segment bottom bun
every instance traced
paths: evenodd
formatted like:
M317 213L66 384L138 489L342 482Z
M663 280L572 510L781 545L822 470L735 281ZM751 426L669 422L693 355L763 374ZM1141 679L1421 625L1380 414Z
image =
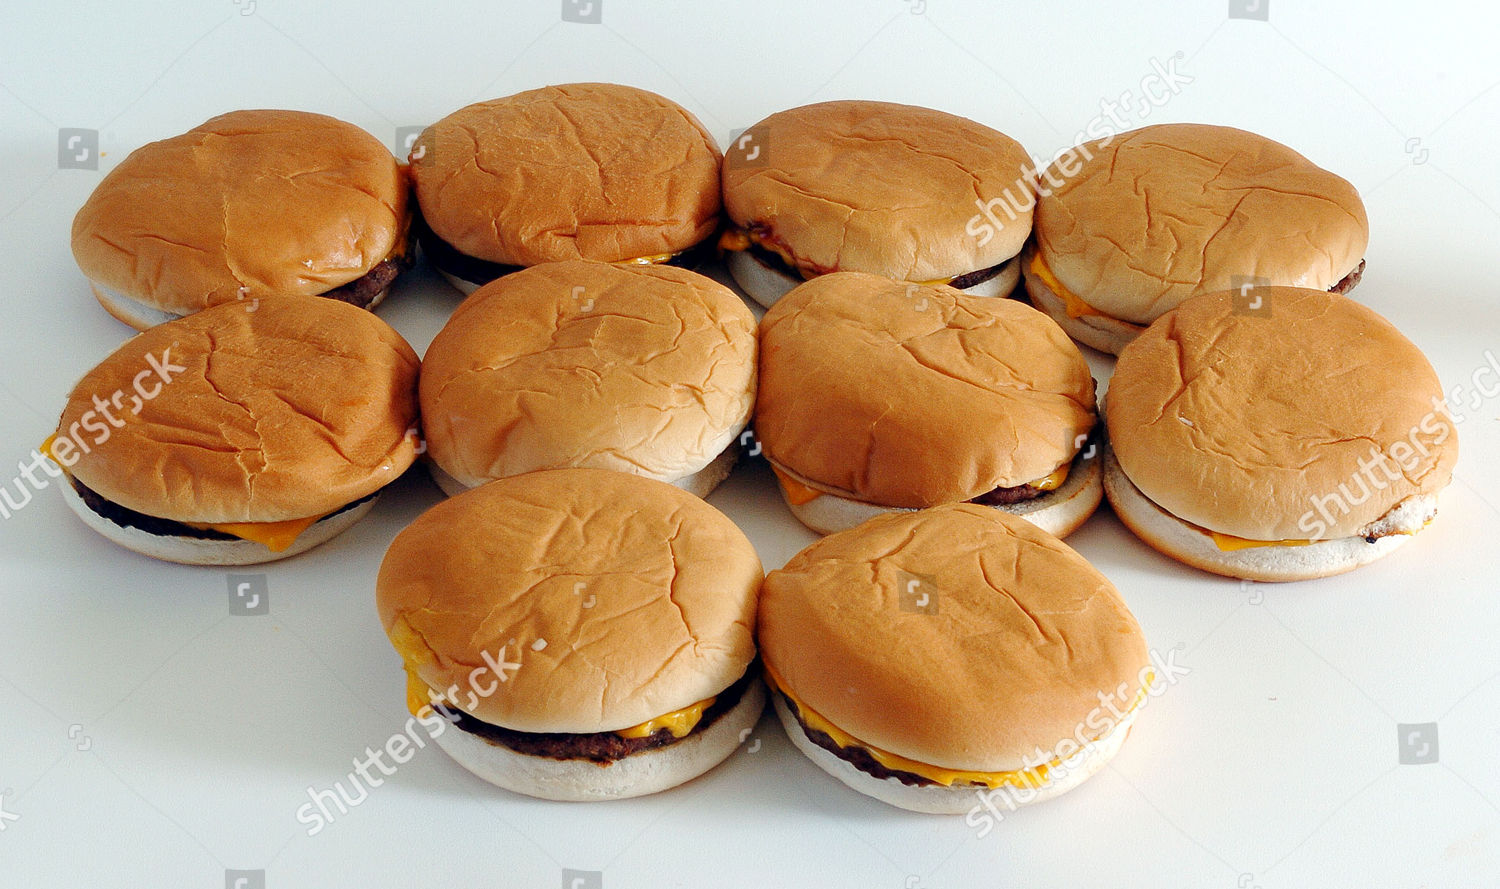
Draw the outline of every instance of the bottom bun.
M465 295L470 295L483 285L469 281L438 267L434 264L439 274L458 290Z
M803 278L767 264L748 250L728 251L726 265L731 275L742 290L764 308L769 308L784 295L805 282ZM1020 264L1018 259L1012 259L995 276L960 291L970 296L987 297L1005 297L1014 291L1020 279Z
M731 472L738 459L740 449L736 441L732 443L706 466L696 472L675 480L662 480L701 498L706 498ZM429 455L425 460L425 465L434 482L449 496L456 496L477 486L468 486L444 470Z
M1210 535L1200 528L1178 518L1157 505L1139 490L1123 471L1112 450L1105 447L1104 486L1113 511L1136 536L1161 553L1200 570L1229 577L1262 582L1276 582L1312 579L1340 574L1387 555L1406 542L1410 535L1394 533L1371 542L1362 537L1335 538L1301 546L1264 546L1231 551L1221 550Z
M213 566L238 566L266 563L291 557L318 546L348 529L367 514L379 498L378 494L353 507L314 523L284 551L274 553L261 543L241 539L227 540L153 534L135 527L118 524L89 508L71 484L61 484L63 496L70 508L92 529L122 547L156 559L190 565Z
M1077 459L1066 481L1060 488L1028 501L989 507L1021 517L1058 538L1065 537L1080 527L1097 508L1103 497L1102 475L1097 457ZM887 507L826 493L805 503L793 504L782 489L783 498L794 516L808 528L825 535L848 529L878 515L894 512L914 512L913 508Z
M1074 340L1106 353L1118 355L1123 348L1145 330L1144 326L1107 316L1091 314L1073 318L1067 313L1065 303L1040 279L1031 275L1025 275L1025 288L1034 306L1049 316Z
M739 702L705 729L666 746L636 753L606 764L580 759L561 760L521 753L449 725L435 737L437 744L472 774L507 790L538 798L561 801L597 801L637 797L670 789L700 776L729 757L755 725L764 709L765 697L763 682L754 679L746 688Z
M107 312L118 320L137 330L142 331L185 316L157 308L113 290L91 280L90 285L96 299ZM372 311L381 304L390 290L386 287L378 292L365 309ZM245 302L247 310L253 310L259 301L253 299Z
M1083 748L1062 764L1049 771L1049 779L1035 787L1003 787L992 789L974 785L948 786L935 784L922 786L907 785L895 778L877 778L815 743L810 739L780 694L773 694L775 711L794 746L823 770L855 791L902 809L929 814L960 815L992 807L1008 810L1054 798L1076 787L1103 768L1118 752L1128 734L1138 709L1130 712L1104 737L1089 747Z

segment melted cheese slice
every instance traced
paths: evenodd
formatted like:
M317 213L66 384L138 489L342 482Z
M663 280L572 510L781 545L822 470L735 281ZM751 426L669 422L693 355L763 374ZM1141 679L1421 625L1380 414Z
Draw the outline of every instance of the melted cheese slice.
M1056 757L1048 762L1026 769L1010 771L990 772L955 770L916 761L864 743L835 726L809 707L788 690L770 666L763 664L764 674L770 684L794 702L804 723L811 729L825 733L841 748L859 747L863 749L885 768L915 774L945 786L952 786L960 783L982 785L992 789L1003 786L1036 788L1047 784L1049 771L1061 765L1062 760ZM1144 702L1151 681L1148 677L1146 685L1141 688L1125 714L1126 718ZM1102 737L1093 739L1097 743Z
M661 253L636 257L622 261L617 264L628 265L639 265L658 264L667 262L673 258L676 254L670 253Z
M1209 535L1219 550L1228 552L1261 547L1286 546L1304 546L1311 545L1314 541L1305 539L1261 540L1248 539L1204 529Z
M1095 315L1107 317L1106 313L1100 311L1089 305L1060 283L1042 259L1039 251L1033 251L1030 267L1031 272L1041 279L1064 303L1067 316L1074 319L1087 315Z
M615 731L614 734L627 738L641 738L648 737L661 729L666 728L676 738L683 738L689 734L702 718L704 711L716 701L716 697L711 697L685 708L662 715L632 727Z
M1052 491L1062 487L1069 475L1072 461L1068 461L1045 477L1029 484L1033 487L1045 491Z

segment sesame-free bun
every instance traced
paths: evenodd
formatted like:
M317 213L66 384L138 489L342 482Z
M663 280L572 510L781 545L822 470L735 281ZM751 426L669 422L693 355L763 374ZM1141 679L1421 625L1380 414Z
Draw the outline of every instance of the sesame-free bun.
M1267 284L1327 290L1358 267L1368 242L1368 223L1364 207L1353 185L1275 141L1240 129L1195 124L1163 124L1080 145L1057 160L1040 176L1041 194L1035 212L1035 242L1042 259L1061 285L1104 316L1143 326L1192 295L1237 287L1236 277L1261 278ZM1034 290L1037 281L1028 273L1027 285Z
M580 83L546 87L467 106L428 127L413 144L410 168L424 219L436 236L465 255L495 263L525 265L575 258L614 262L683 251L710 236L718 225L720 153L716 142L698 120L679 105L653 92L616 84Z
M1123 713L1140 695L1150 670L1146 644L1138 624L1111 583L1065 544L1022 519L972 504L954 504L913 513L885 515L816 542L767 577L762 588L757 636L767 673L798 702L861 743L932 767L993 773L1034 768L1038 749L1051 754L1064 739L1100 740L1121 726L1101 709L1101 693ZM928 594L927 611L915 608L917 594Z
M971 499L999 487L1014 487L1042 479L1074 458L1095 423L1094 382L1086 361L1061 329L1043 314L1017 301L968 297L946 286L926 287L851 271L815 277L769 309L761 325L760 387L754 425L768 460L820 491L882 506L918 508Z
M671 266L572 261L534 266L492 281L461 304L426 352L420 389L430 459L464 488L533 470L583 466L619 470L695 488L696 481L721 481L730 464L720 459L737 441L751 414L755 400L756 322L748 307L726 287L706 277Z
M148 516L190 523L280 522L330 513L383 488L414 462L416 447L418 359L409 345L388 324L362 309L333 300L281 296L218 306L153 328L129 340L87 374L72 388L50 452L74 477L109 501Z
M665 483L602 469L566 469L531 473L496 481L436 504L397 536L382 562L377 583L377 605L383 625L410 672L433 689L469 688L469 673L490 655L520 664L496 692L460 705L473 717L507 729L528 732L590 733L622 730L719 694L743 676L756 655L752 636L762 568L752 544L728 518L702 500Z
M748 129L740 145L730 145L723 168L724 206L734 224L755 234L800 271L814 275L841 270L860 271L920 282L945 279L994 266L1018 254L1031 229L1034 185L1027 151L1009 136L965 118L927 108L881 102L828 101L775 113ZM999 227L988 221L979 208L991 200L1018 210L1014 221L1001 209Z
M99 299L112 314L139 329L159 318L131 307L131 301L169 315L186 315L212 305L276 295L318 295L362 277L380 262L405 249L409 219L406 178L392 154L378 139L356 126L324 115L296 111L254 110L222 114L181 135L141 146L110 171L78 212L72 226L72 252Z
M1447 417L1435 407L1444 394L1434 370L1416 346L1374 311L1340 295L1284 286L1253 290L1257 309L1235 292L1194 296L1161 318L1122 352L1104 402L1109 438L1123 474L1144 497L1178 519L1219 533L1260 541L1343 538L1366 535L1408 499L1433 497L1450 482L1458 444ZM1382 449L1390 456L1386 472L1376 462Z

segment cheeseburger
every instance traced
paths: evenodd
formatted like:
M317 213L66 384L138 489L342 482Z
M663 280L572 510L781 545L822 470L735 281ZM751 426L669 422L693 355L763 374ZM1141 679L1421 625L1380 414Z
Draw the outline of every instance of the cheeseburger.
M662 480L703 497L728 475L739 452L739 439L755 400L756 324L744 302L725 286L693 272L669 266L568 261L535 266L492 282L474 293L457 310L426 352L420 388L431 473L450 495L498 478L540 469L578 467L613 469Z
M794 745L821 768L855 790L898 807L922 812L973 815L1000 795L1009 807L1054 797L1080 784L1116 755L1150 690L1153 675L1141 629L1110 582L1058 539L1013 516L971 504L955 504L915 513L881 516L815 543L767 577L761 592L758 636L764 672L778 715Z
M1096 423L1094 379L1079 350L1053 320L1019 301L970 297L948 286L902 283L864 273L846 272L820 276L798 287L766 313L761 326L760 378L755 430L791 510L805 524L822 534L844 529L879 513L970 501L1020 515L1060 537L1080 526L1102 499L1100 472L1090 435Z
M1236 291L1194 297L1163 316L1122 351L1104 403L1112 452L1106 455L1105 490L1115 512L1144 542L1175 559L1209 572L1257 581L1290 581L1342 573L1391 552L1434 519L1439 491L1448 485L1457 456L1457 438L1442 403L1441 383L1422 353L1381 316L1345 297L1317 290L1267 286L1243 295Z
M1062 155L1040 177L1033 246L1022 259L1027 291L1033 302L1080 342L1115 354L1155 319L1193 294L1264 285L1282 285L1345 293L1359 281L1369 232L1365 209L1353 185L1285 146L1242 129L1194 124L1149 126L1120 136L1083 144Z
M222 114L183 134L140 147L106 175L73 220L71 249L101 305L118 319L140 330L225 302L250 301L270 295L324 296L365 308L377 306L400 271L410 264L407 183L401 167L379 140L354 125L323 115L295 111L253 110Z
M401 336L374 315L339 301L281 296L213 307L136 335L82 378L71 392L54 436L42 448L69 476L62 487L67 503L89 527L121 546L152 557L189 564L238 565L271 561L305 551L347 529L369 511L378 493L413 463L417 448L417 356Z
M927 284L947 284L976 296L1007 296L1020 279L1015 258L1031 230L1033 181L1028 154L1013 138L970 120L931 109L873 101L832 101L775 113L742 133L726 154L723 172L724 205L734 227L722 239L731 273L748 294L767 307L807 278L836 271L858 271ZM1002 221L993 209L997 205L1017 208L1013 218Z
M473 774L514 792L555 800L604 800L644 795L673 787L706 772L732 753L764 709L764 692L754 666L753 626L762 569L753 546L728 518L696 497L664 483L607 470L573 469L532 473L504 479L441 502L396 537L382 563L376 586L380 618L408 673L408 707L426 723L435 709L453 723L435 736L439 745Z
M447 279L465 293L519 267L575 259L647 265L691 260L685 253L715 233L720 212L718 143L685 108L655 93L616 84L582 83L543 88L464 107L429 127L415 140L409 158L424 227L420 234L424 254Z

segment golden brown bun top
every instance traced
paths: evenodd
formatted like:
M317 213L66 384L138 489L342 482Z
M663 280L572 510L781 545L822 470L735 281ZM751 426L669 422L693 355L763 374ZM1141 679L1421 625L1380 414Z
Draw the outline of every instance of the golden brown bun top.
M493 262L522 265L572 259L588 259L611 262L682 251L711 236L718 223L720 154L716 141L694 116L679 105L653 92L615 84L581 83L542 88L461 108L425 130L412 146L411 170L424 219L437 236L466 255Z
M1148 126L1107 140L1086 143L1054 163L1040 178L1042 193L1035 217L1035 237L1045 263L1064 286L1104 314L1145 325L1189 296L1238 286L1235 276L1263 277L1265 283L1327 290L1355 268L1363 257L1368 238L1368 220L1359 194L1348 181L1318 167L1288 147L1261 136L1234 128L1191 124Z
M1141 629L1111 583L1064 543L1020 518L975 504L955 504L914 513L889 513L816 542L767 577L761 593L758 640L764 663L810 708L864 743L925 763L960 770L1003 771L1034 764L1036 747L1049 753L1099 709L1102 691L1122 714L1137 696L1149 660ZM1097 722L1083 729L1086 741L1104 733ZM936 614L915 608L924 593Z
M432 458L451 475L467 485L538 469L584 466L625 471L671 481L700 470L732 442L752 412L755 395L756 324L752 313L734 293L710 278L667 265L618 266L599 262L572 261L539 265L502 277L478 290L460 306L426 352L420 389L424 424Z
M396 537L383 561L376 586L381 621L408 669L439 693L457 685L456 704L481 720L518 731L588 733L624 729L716 695L740 678L755 657L753 633L761 566L752 544L726 516L689 493L661 482L606 470L570 469L531 473L490 483L437 504ZM486 652L495 660L520 663L491 694L469 697L471 670L485 664ZM493 685L493 672L474 685L481 690Z
M414 460L416 447L418 357L397 331L369 312L335 300L269 296L254 302L221 305L153 328L132 338L78 381L59 420L58 437L71 439L81 454L69 470L87 486L112 501L142 513L187 523L274 522L326 514L394 482Z
M1033 180L1028 153L1012 138L968 119L926 108L873 101L832 101L777 112L749 129L745 146L730 146L723 172L725 208L735 223L788 252L799 268L814 275L839 270L862 271L918 282L942 280L998 264L1018 254L1032 227ZM1019 211L1013 222L1003 209L994 209L1003 225L986 229L980 206L997 198ZM758 148L762 154L746 160Z
M142 146L107 174L74 218L71 248L80 267L89 279L154 307L185 315L218 303L274 295L317 295L361 277L405 242L408 223L407 182L394 157L380 141L357 126L323 115L296 111L254 110L222 114L181 135Z
M1410 495L1434 494L1449 483L1458 443L1446 416L1433 407L1443 394L1439 380L1424 355L1383 317L1346 297L1315 290L1277 287L1194 297L1161 318L1122 351L1105 400L1110 442L1126 475L1149 499L1182 519L1214 531L1257 540L1348 537ZM1371 452L1405 442L1384 465ZM1258 297L1267 314L1248 311ZM1321 535L1309 516L1329 526ZM1328 503L1328 518L1317 507L1319 500Z
M1015 300L969 297L950 287L904 284L864 273L844 272L814 278L779 300L762 321L760 375L755 427L767 458L810 485L855 499L887 506L920 507L969 499L999 487L1012 487L1041 479L1072 458L1096 420L1093 377L1079 350L1051 318Z

